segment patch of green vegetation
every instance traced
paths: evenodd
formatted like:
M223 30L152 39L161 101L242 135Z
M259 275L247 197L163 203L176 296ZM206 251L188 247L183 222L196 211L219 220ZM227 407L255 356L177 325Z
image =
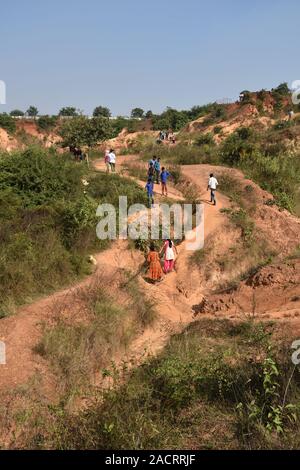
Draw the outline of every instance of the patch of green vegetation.
M240 206L243 206L243 193L242 186L241 182L227 171L225 171L218 175L218 181L223 193L228 196L231 200Z
M39 119L35 122L37 122L37 126L40 131L44 131L49 132L55 128L58 122L58 117L56 116L43 115L39 117Z
M229 210L229 212L230 218L235 225L239 228L240 228L241 232L242 239L246 242L250 242L253 236L253 234L255 226L254 222L250 219L247 213L244 209L241 208L237 210Z
M216 146L212 138L195 132L189 139L182 133L182 140L175 147L163 146L155 146L151 149L144 149L145 158L150 158L151 154L155 154L160 157L162 161L180 164L198 164L202 163L219 164L239 168L264 189L268 191L274 195L276 204L280 207L295 213L299 212L300 161L299 153L289 149L289 142L297 141L298 131L297 121L278 121L273 128L258 132L246 127L241 127ZM286 184L287 180L291 183Z
M3 114L0 114L0 127L6 130L11 134L13 134L16 130L16 125L15 121L12 116L9 115L5 113L1 113Z
M290 154L286 151L286 147L280 142L274 142L272 133L261 136L257 134L244 132L239 131L234 133L225 140L221 145L219 149L221 161L231 166L235 166L241 168L252 179L264 189L270 192L274 195L277 205L292 212L295 210L298 189L300 182L300 161L299 156ZM288 185L285 183L289 181Z
M220 126L215 126L213 130L213 133L216 134L221 134L222 132L222 127Z
M116 369L104 371L114 378L115 386L99 395L86 410L74 416L66 412L52 416L52 426L47 432L38 430L43 437L40 442L40 447L82 449L169 449L184 448L211 449L228 449L297 448L299 441L297 430L299 426L299 370L294 368L290 360L289 344L285 346L284 339L273 338L275 328L271 323L237 322L233 323L228 320L210 320L202 319L189 326L182 334L173 336L168 346L159 357L151 360L131 373L126 383L120 382ZM215 433L216 423L223 432Z
M214 139L212 134L210 133L204 133L206 134L201 134L195 141L195 145L200 147L204 145L213 145L214 143Z
M34 296L65 285L90 271L85 255L108 247L108 240L97 240L96 233L97 218L96 211L99 202L113 203L118 209L119 195L127 195L129 205L138 202L146 202L146 197L143 191L133 182L116 175L110 175L89 173L85 165L74 164L67 155L56 154L54 150L45 150L35 147L24 151L0 155L0 307L1 316L5 316L14 310L14 305L28 300ZM88 178L90 184L86 190L82 183L82 177Z

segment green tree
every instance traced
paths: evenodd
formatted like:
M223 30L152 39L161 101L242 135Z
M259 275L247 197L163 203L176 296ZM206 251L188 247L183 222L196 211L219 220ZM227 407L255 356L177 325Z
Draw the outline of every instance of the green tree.
M145 117L148 119L151 119L153 116L153 112L150 110L149 110L145 113Z
M287 82L282 82L278 87L271 91L275 91L275 93L277 93L283 96L289 95L290 93L290 91Z
M76 108L74 107L68 106L70 107L65 107L61 108L59 112L59 116L64 116L73 117L78 116L78 112Z
M132 109L131 113L131 117L134 118L142 118L144 115L144 110L141 108L137 107L137 108Z
M111 112L110 112L109 108L101 106L97 106L94 110L93 112L93 116L96 117L104 117L109 118L111 116Z
M10 116L15 116L17 117L24 116L24 112L18 109L15 109L10 112Z
M90 119L83 116L78 116L71 120L66 120L60 128L59 133L63 140L62 145L65 147L76 146L74 147L86 146L90 148L94 147L98 143L102 142L112 136L112 129L111 124L108 118L100 117Z
M240 98L242 95L241 102L244 104L250 104L251 102L251 92L248 90L243 90L240 94Z
M34 106L30 105L28 109L27 108L26 114L31 117L36 117L38 114L38 108Z

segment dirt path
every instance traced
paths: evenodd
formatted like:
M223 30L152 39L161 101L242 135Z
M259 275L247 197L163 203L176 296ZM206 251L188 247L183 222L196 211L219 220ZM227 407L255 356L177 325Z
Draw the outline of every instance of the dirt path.
M62 301L67 304L72 302L74 290L83 288L92 283L100 271L108 273L121 267L129 268L136 273L142 261L141 255L128 250L127 242L119 239L110 249L97 255L97 268L95 273L72 287L39 300L31 305L21 308L15 316L1 320L0 325L0 339L6 343L6 365L1 365L0 389L13 388L26 382L33 374L38 373L42 376L45 383L50 382L55 379L50 376L47 365L39 355L35 354L33 350L41 335L43 322L48 322L54 305ZM180 331L184 326L193 321L192 304L201 301L202 296L201 287L190 266L191 252L186 250L186 241L178 247L178 258L176 262L176 271L166 276L159 286L147 284L140 276L139 280L147 294L155 299L159 318L153 327L146 329L132 344L128 351L127 356L140 362L145 354L155 354L164 346L172 333ZM207 195L205 191L207 183L208 169L197 165L183 167L184 174L202 188L201 194L205 205L204 218L204 229L205 237L214 232L225 220L219 209L229 204L224 196L218 195L218 207L214 207L206 201ZM170 187L169 194L170 198L178 199L182 198L181 194L174 188ZM133 161L136 157L132 156L118 157L118 166L127 161ZM99 170L104 169L104 163L95 161L95 168ZM146 183L139 182L142 187Z
M41 356L34 352L34 348L38 343L43 330L43 323L49 324L56 304L63 302L71 311L75 306L77 291L90 285L103 273L110 276L119 268L130 269L133 273L137 273L143 261L142 253L128 249L128 244L126 240L116 240L109 249L96 255L97 267L92 275L71 287L41 299L30 305L22 307L16 315L0 320L0 339L6 343L6 365L0 365L0 391L12 389L24 384L37 373L41 376L44 390L49 386L49 390L55 389L56 379L52 374L48 364ZM133 367L143 362L146 356L156 354L163 348L172 334L179 332L187 325L195 320L192 307L203 299L203 290L199 277L199 272L192 267L191 259L193 252L186 250L186 241L178 246L178 257L176 261L176 272L171 273L158 285L152 285L148 283L139 275L137 279L145 293L155 301L158 314L158 318L154 325L144 330L130 345L126 354L120 354L112 359L116 365L122 361L130 361ZM215 232L227 222L226 216L219 210L230 206L229 199L217 192L217 207L212 206L208 200L209 194L206 190L209 173L217 168L209 165L190 165L181 167L184 175L198 186L200 197L204 205L204 230L205 240L209 236L213 237ZM175 200L182 199L182 195L175 188L169 187L169 197ZM118 157L117 168L121 168L121 164L128 161L136 161L137 156ZM97 170L105 170L103 162L97 160L94 164ZM94 385L103 385L99 376L94 378ZM159 187L156 185L157 200L159 200ZM144 188L145 182L139 181L137 181Z
M72 307L74 292L92 283L100 271L109 272L123 266L136 272L142 260L140 253L135 254L128 250L127 241L119 240L114 243L110 249L96 255L97 263L97 268L94 274L73 286L39 300L30 305L20 308L18 314L0 321L0 339L6 343L6 365L1 365L0 390L14 388L28 381L35 373L39 373L43 378L44 383L50 385L56 379L50 375L47 365L41 357L33 351L41 335L43 322L49 322L49 317L55 304L62 301ZM187 324L193 321L193 313L191 307L195 300L201 300L201 286L195 284L190 272L190 260L191 252L187 251L184 242L178 248L179 253L176 265L176 271L168 275L159 286L153 286L140 279L147 294L155 300L159 317L157 323L143 332L133 343L128 351L128 357L136 356L138 363L144 354L153 354L162 349L171 334L182 329ZM205 238L214 231L223 220L223 216L219 212L220 208L228 204L225 197L219 197L219 205L216 209L209 204L205 204ZM184 174L192 179L204 189L207 183L207 169L184 167ZM174 188L170 188L169 197L176 199L181 197L180 193ZM118 159L119 164L127 160L137 158L133 156L126 156ZM96 169L104 168L102 162L95 162ZM144 186L144 181L139 183Z
M135 367L142 363L146 357L158 354L164 347L172 334L178 333L195 320L194 312L192 306L203 299L203 291L199 279L199 271L191 268L191 257L193 252L187 250L185 240L177 247L178 253L176 264L176 271L167 275L162 282L156 285L147 284L140 276L139 280L145 293L155 301L158 319L153 326L147 328L132 342L125 355L114 357L114 366L120 365L123 361L127 362L127 368ZM187 166L183 168L184 175L199 187L200 197L204 205L204 239L212 234L221 224L227 222L225 217L219 210L224 207L229 207L230 203L225 196L219 195L218 202L218 207L214 207L208 200L209 193L206 191L209 172L209 168L202 168L196 164L196 168ZM176 188L169 186L169 198L177 200L184 199L181 194ZM128 161L137 161L137 156L119 157L117 168L122 168L122 164ZM111 380L103 380L100 374L95 377L94 385L102 387ZM126 257L118 255L118 251L123 249L119 243L114 253L115 259L122 259L126 262ZM106 170L102 161L95 163L95 169L102 171ZM160 187L155 185L156 200L160 199ZM145 182L136 180L141 187L145 187Z

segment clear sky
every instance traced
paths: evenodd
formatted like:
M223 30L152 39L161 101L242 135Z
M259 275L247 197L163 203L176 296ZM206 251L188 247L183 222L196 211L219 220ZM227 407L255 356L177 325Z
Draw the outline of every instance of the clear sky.
M300 0L66 0L0 0L0 79L7 83L7 105L0 105L0 112L18 108L26 110L29 105L36 105L41 113L55 113L63 106L73 105L89 114L97 104L108 106L114 115L129 114L131 109L137 106L159 112L168 106L184 109L226 97L235 99L242 89L256 90L275 86L283 81L291 82L300 78L299 56L300 10Z

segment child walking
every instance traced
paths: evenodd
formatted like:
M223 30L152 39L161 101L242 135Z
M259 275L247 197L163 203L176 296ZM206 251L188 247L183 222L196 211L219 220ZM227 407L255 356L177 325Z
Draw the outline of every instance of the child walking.
M156 251L153 243L151 243L150 247L150 251L148 255L147 260L149 264L149 269L148 273L149 277L153 282L161 280L163 276L163 272L160 263L159 255L157 251Z
M148 202L148 207L151 208L151 205L154 204L153 191L153 185L154 187L153 181L151 177L149 177L146 185L145 188L147 190Z
M167 181L170 175L170 173L164 168L166 167L162 167L162 171L160 177L161 177L162 195L163 196L168 196Z
M160 252L160 254L163 250L165 254L164 259L164 271L166 275L169 272L173 271L174 267L175 259L175 253L178 254L177 249L175 245L172 241L171 239L167 239L164 244Z

